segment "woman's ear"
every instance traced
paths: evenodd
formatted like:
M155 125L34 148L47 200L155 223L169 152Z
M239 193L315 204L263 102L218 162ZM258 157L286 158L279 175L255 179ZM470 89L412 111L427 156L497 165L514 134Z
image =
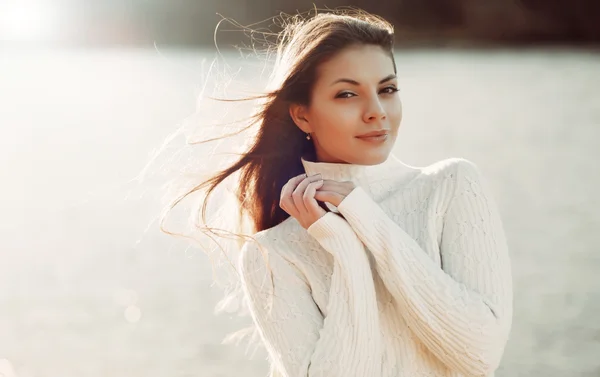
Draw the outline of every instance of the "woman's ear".
M302 105L296 104L291 104L289 107L289 112L290 116L294 122L303 132L308 133L313 132L309 122L306 115L306 107Z

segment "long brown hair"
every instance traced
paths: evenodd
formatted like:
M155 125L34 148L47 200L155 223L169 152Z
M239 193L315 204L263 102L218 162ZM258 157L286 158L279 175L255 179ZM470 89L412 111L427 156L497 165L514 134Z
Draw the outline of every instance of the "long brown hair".
M393 26L383 18L351 8L327 13L319 13L310 18L294 15L284 19L282 31L278 33L275 67L268 86L269 90L266 94L248 99L260 98L261 104L252 116L250 126L257 126L257 132L247 151L233 164L190 190L178 199L173 206L193 192L205 189L206 194L202 208L202 219L205 220L208 200L213 190L234 173L239 173L236 196L239 202L240 215L249 217L254 233L276 226L290 216L279 207L281 187L291 178L304 172L300 157L312 160L316 158L314 145L294 123L289 114L289 104L310 105L312 89L317 77L318 66L345 48L354 45L378 45L388 52L393 61L393 47L394 41Z

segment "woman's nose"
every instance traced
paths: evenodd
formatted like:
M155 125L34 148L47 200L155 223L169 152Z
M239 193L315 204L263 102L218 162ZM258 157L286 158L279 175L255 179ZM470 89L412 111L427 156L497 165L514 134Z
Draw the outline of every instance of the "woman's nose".
M367 122L380 119L385 119L386 114L384 109L381 103L378 99L371 101L367 110L364 115L365 121Z

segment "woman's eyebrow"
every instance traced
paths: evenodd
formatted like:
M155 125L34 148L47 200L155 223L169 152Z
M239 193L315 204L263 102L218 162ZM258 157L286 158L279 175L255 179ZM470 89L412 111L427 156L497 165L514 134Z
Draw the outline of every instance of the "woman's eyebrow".
M354 80L346 78L341 78L332 82L331 86L338 83L343 82L358 86L360 85L360 83ZM394 79L397 78L396 74L391 74L379 81L379 84L382 84L386 82Z

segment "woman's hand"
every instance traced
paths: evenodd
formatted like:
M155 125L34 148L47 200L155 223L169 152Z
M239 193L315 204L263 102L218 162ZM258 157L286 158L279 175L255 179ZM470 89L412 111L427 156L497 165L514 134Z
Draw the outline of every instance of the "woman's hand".
M280 207L291 216L297 220L303 228L307 229L327 212L320 207L315 198L316 190L323 185L323 180L319 174L313 176L307 177L305 173L290 179L282 188L280 200Z
M318 188L316 193L314 197L317 201L328 202L337 207L356 187L354 183L350 181L346 181L342 182L331 180L323 180L323 185Z

